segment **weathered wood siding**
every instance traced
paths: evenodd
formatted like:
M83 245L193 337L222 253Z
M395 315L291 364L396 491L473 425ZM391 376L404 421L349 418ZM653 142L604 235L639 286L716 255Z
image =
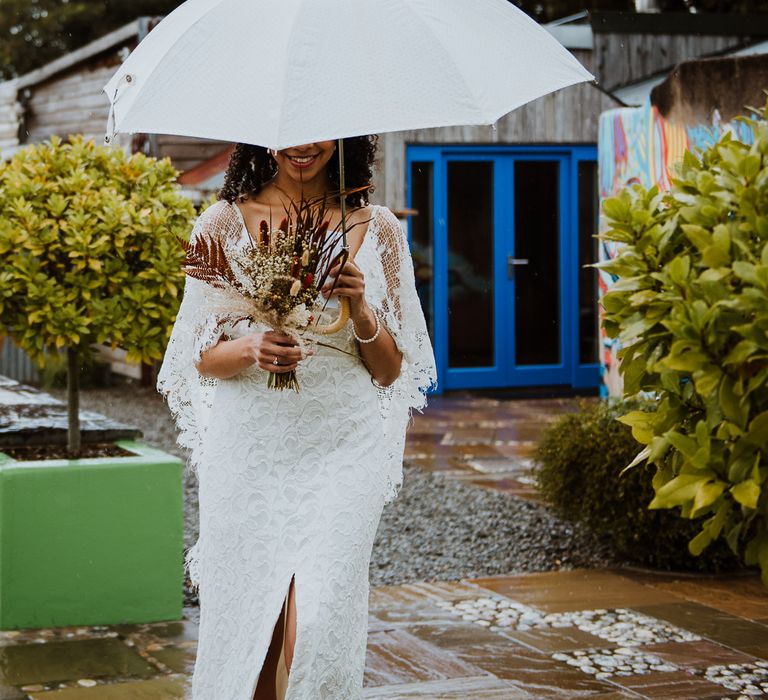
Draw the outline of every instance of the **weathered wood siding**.
M748 43L744 36L728 36L685 34L642 34L594 33L594 73L601 88L609 91L621 86L643 79L670 68L682 61L718 54L730 49L739 47Z
M372 199L393 208L400 209L406 206L406 145L419 143L438 144L597 144L598 120L601 112L623 105L593 85L582 83L545 96L506 115L494 126L449 127L382 134L379 141L379 165L374 178L375 192Z
M157 135L156 140L156 155L161 158L170 157L173 164L181 172L188 170L218 154L228 146L227 142L189 137L168 135Z
M112 76L119 65L119 60L115 58L79 66L71 71L32 87L32 94L28 104L26 125L28 134L27 141L33 143L44 141L54 134L65 137L71 134L82 134L87 138L92 138L100 145L104 138L110 103L102 89ZM161 158L169 156L177 169L184 171L219 153L228 144L221 142L175 136L157 135L152 142L153 153ZM132 141L129 137L121 140L127 144Z
M11 149L18 145L18 135L20 107L17 101L16 81L7 81L0 84L0 151Z
M102 90L120 64L116 59L82 66L32 87L32 94L28 103L26 120L27 142L34 143L42 142L54 134L64 138L72 134L82 134L87 138L93 138L98 145L104 140L110 101Z

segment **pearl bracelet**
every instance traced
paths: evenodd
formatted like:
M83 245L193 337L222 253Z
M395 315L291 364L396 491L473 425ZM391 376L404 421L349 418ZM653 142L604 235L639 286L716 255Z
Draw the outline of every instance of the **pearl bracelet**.
M352 332L354 337L359 343L363 344L370 343L376 340L380 333L381 329L381 325L378 314L374 310L373 314L376 322L376 329L374 334L371 338L367 339L361 339L357 334L355 329L354 322L352 322Z

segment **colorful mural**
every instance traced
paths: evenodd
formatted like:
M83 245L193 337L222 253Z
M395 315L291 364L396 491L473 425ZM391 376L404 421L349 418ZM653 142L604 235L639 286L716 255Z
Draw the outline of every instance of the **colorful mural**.
M655 185L668 190L676 165L681 162L686 149L695 152L709 147L729 130L736 139L749 143L754 139L750 126L740 121L722 122L719 113L715 110L711 124L687 125L669 123L649 99L643 107L610 110L600 115L598 145L600 200L613 196L624 188L636 183L649 187ZM601 361L603 372L603 384L602 391L603 395L620 396L623 390L616 355L618 348L615 340L607 338L601 329ZM600 252L601 260L610 259L615 255L615 245L602 242ZM600 273L600 295L605 293L613 281L612 276ZM601 216L600 229L604 226Z

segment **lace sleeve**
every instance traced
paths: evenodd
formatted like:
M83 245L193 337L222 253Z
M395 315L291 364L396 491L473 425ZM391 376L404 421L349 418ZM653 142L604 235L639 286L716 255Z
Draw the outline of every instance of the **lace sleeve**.
M413 264L405 233L397 218L386 207L379 207L375 239L378 254L383 271L384 288L379 295L375 304L385 326L403 355L399 376L389 387L378 387L379 398L387 439L387 465L389 486L385 502L393 501L402 486L402 463L407 425L413 409L422 410L426 404L428 392L437 385L435 359L422 308L416 290Z
M165 397L178 429L177 444L190 450L190 456L187 462L187 471L197 471L199 450L209 418L211 403L217 380L200 374L195 365L204 351L216 345L229 328L226 315L211 313L208 301L208 284L187 276L182 301L173 326L170 337L157 379L157 390ZM230 204L219 202L206 209L198 218L190 235L190 242L203 233L215 236L231 236L237 231Z

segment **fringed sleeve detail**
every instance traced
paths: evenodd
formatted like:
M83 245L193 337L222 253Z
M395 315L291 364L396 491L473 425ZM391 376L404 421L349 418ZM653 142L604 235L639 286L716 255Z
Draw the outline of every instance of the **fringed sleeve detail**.
M177 443L189 451L185 473L198 471L201 447L208 423L217 380L199 373L195 365L204 351L216 345L229 326L227 316L210 312L210 287L205 282L186 276L182 301L175 320L157 380L157 389L166 400L178 430ZM190 236L190 242L204 233L227 241L240 234L239 220L231 205L222 201L209 207L197 218ZM194 586L199 584L198 542L185 554L185 567Z
M371 227L383 274L383 289L372 290L372 302L403 356L398 378L388 387L377 387L387 443L386 466L388 477L388 486L385 503L393 501L402 486L403 475L402 466L406 429L413 409L422 410L426 405L428 392L436 386L437 380L435 359L422 308L416 290L413 263L405 233L397 218L386 207L377 207Z
M157 389L166 399L179 431L177 443L192 451L187 468L196 471L199 448L207 425L213 392L218 380L200 374L194 364L200 360L201 353L217 344L226 330L227 320L225 315L211 313L209 301L210 286L201 281L187 276L182 301L175 321L158 376ZM197 219L190 236L190 242L203 234L226 241L238 233L238 219L230 204L221 201L206 209Z

